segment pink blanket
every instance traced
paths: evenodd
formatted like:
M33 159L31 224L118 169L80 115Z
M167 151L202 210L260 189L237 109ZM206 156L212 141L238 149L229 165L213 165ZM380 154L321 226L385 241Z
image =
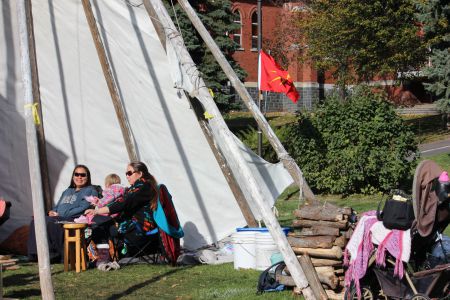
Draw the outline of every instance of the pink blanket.
M352 282L354 282L359 298L360 296L360 279L364 277L366 273L370 256L374 248L374 244L378 244L376 251L376 264L385 266L386 254L387 250L395 259L394 275L402 278L404 274L403 261L407 262L409 261L411 246L410 231L394 230L386 229L381 222L376 219L376 211L369 211L363 215L358 223L352 236L346 247L344 254L344 265L348 266L345 276L345 286L349 287Z

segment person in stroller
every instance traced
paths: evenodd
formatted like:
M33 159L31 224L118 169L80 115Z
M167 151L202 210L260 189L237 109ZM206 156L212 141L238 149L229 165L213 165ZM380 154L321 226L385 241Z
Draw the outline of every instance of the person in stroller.
M412 192L412 206L414 213L414 219L410 228L405 230L385 228L382 221L378 220L375 211L365 213L359 221L345 251L346 257L344 263L348 265L345 277L346 290L343 299L408 299L417 300L440 299L450 299L450 238L442 234L450 222L450 182L447 174L434 161L426 160L420 163L415 172Z

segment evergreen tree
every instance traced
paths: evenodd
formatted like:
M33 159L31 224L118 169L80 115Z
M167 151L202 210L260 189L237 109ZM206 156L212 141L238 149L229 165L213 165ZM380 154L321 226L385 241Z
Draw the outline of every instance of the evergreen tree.
M450 15L450 4L448 0L428 0L426 1L417 1L417 5L419 9L418 18L423 27L424 37L430 50L430 65L424 69L424 75L428 77L431 83L425 83L426 89L438 97L437 106L443 112L450 113L450 29L449 25Z
M377 76L396 75L400 72L416 69L422 65L425 59L426 50L418 34L419 28L415 19L415 7L412 0L369 0L365 1L355 0L314 0L310 2L309 9L301 14L299 22L299 29L304 35L305 41L301 41L301 45L306 43L305 57L315 62L315 67L320 70L330 70L342 88L349 82L366 82Z
M226 76L215 59L178 3L172 7L170 3L166 3L169 12L174 22L180 29L187 48L194 61L197 65L208 88L212 90L214 95L214 99L221 111L226 112L230 110L239 108L239 104L233 101L234 95L230 93L229 89L225 88L228 84L228 80ZM245 79L246 73L233 59L232 54L239 46L227 35L237 29L237 25L233 22L233 15L231 11L231 2L227 0L193 0L189 2L195 10L222 52L241 80Z

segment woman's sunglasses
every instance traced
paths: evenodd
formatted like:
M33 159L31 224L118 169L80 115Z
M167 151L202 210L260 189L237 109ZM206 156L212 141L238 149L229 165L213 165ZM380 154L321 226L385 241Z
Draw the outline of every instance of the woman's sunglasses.
M75 171L74 176L75 177L85 177L88 175L85 173L76 173Z
M135 173L137 172L135 171L128 171L124 174L127 176L130 176Z

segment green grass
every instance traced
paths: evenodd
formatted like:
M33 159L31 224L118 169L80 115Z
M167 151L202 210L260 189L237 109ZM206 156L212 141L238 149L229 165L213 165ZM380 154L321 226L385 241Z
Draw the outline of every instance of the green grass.
M56 299L175 299L179 300L186 299L236 299L300 299L300 297L294 296L291 291L285 291L278 293L269 293L259 296L255 294L258 277L260 272L253 270L241 270L237 271L233 269L233 264L228 263L221 265L201 265L190 267L172 267L160 265L131 265L116 271L103 272L96 269L90 269L82 273L63 272L63 266L59 264L52 265L52 277ZM24 263L19 270L4 272L4 297L26 299L40 299L40 291L37 264Z

